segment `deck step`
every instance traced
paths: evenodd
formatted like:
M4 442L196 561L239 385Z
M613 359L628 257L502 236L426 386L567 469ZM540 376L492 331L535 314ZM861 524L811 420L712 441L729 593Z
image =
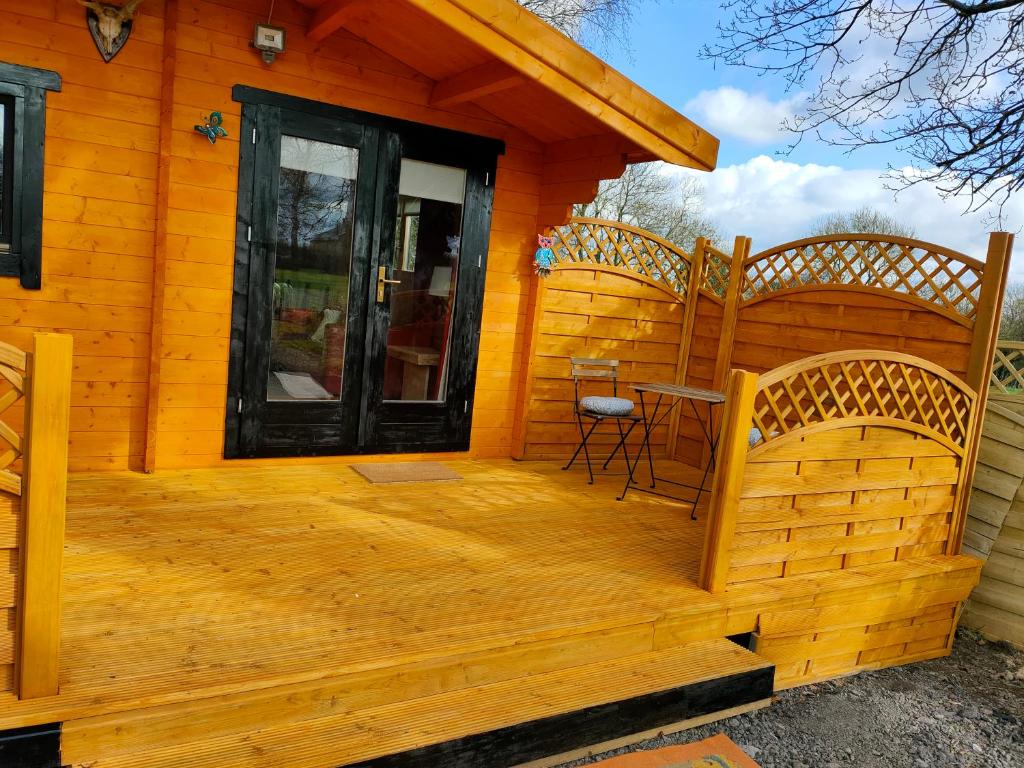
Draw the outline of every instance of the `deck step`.
M120 734L140 731L139 712L125 730L116 719L65 724L75 738L73 750L65 750L64 763L95 768L180 768L223 768L264 766L278 768L335 768L344 764L367 768L467 768L485 765L492 768L513 766L642 732L766 702L772 695L774 667L769 662L724 638L525 676L481 686L459 689L344 713L275 724L263 714L261 726L197 741L194 721L190 723L190 736L176 744L173 731L163 727L162 746L127 752L123 743L110 754L102 747ZM239 719L238 704L226 700L222 712L206 700L202 713L214 733L217 718ZM155 719L151 727L161 731L161 723Z

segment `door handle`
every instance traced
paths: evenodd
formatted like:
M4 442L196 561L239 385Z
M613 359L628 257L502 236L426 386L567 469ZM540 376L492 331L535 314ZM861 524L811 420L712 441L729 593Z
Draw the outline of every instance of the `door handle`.
M383 303L385 300L385 289L386 285L396 285L401 283L401 281L387 278L387 266L381 266L378 268L377 289L377 294L376 299L378 303Z

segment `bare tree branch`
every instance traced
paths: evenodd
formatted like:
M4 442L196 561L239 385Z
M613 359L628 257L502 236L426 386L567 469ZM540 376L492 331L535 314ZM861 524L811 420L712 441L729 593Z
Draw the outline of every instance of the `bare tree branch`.
M797 135L793 147L806 135L849 149L870 145L892 145L907 153L917 168L911 172L896 172L899 187L930 180L946 195L968 195L976 209L994 200L1002 203L1024 185L1024 0L726 0L722 6L732 12L732 20L719 26L721 42L703 48L702 54L714 60L782 75L790 88L806 88L810 93L805 108L785 125Z
M602 182L597 196L591 204L577 206L573 214L628 223L659 235L688 251L692 251L695 239L702 236L714 242L720 240L719 227L704 211L704 190L696 178L688 177L680 178L662 173L663 166L659 163L630 165L620 179Z

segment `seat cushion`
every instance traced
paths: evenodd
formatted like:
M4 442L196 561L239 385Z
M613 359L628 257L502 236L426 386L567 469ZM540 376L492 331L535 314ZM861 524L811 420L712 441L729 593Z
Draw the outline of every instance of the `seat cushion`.
M625 398L601 396L588 396L581 398L579 404L581 409L596 414L607 416L625 416L630 415L634 407L633 401Z

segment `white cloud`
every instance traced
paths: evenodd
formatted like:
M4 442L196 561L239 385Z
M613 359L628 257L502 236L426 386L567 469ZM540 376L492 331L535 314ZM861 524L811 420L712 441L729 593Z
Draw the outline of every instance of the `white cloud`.
M784 120L794 116L805 98L802 94L774 102L762 94L755 94L732 87L721 87L716 89L702 91L686 104L683 111L712 133L730 135L752 144L777 144L785 133L781 127Z
M738 165L722 167L709 174L672 167L666 172L696 176L705 188L705 211L730 235L752 236L754 251L807 236L817 219L832 213L848 212L861 206L869 206L896 216L913 227L919 239L945 246L985 260L988 232L995 227L990 220L992 208L965 214L965 200L943 200L933 185L923 182L902 191L896 196L886 186L883 170L851 170L832 165L798 164L761 155ZM1003 228L1015 232L1024 225L1024 196L1018 196L1003 208ZM1024 237L1019 237L1011 268L1011 280L1024 281Z

